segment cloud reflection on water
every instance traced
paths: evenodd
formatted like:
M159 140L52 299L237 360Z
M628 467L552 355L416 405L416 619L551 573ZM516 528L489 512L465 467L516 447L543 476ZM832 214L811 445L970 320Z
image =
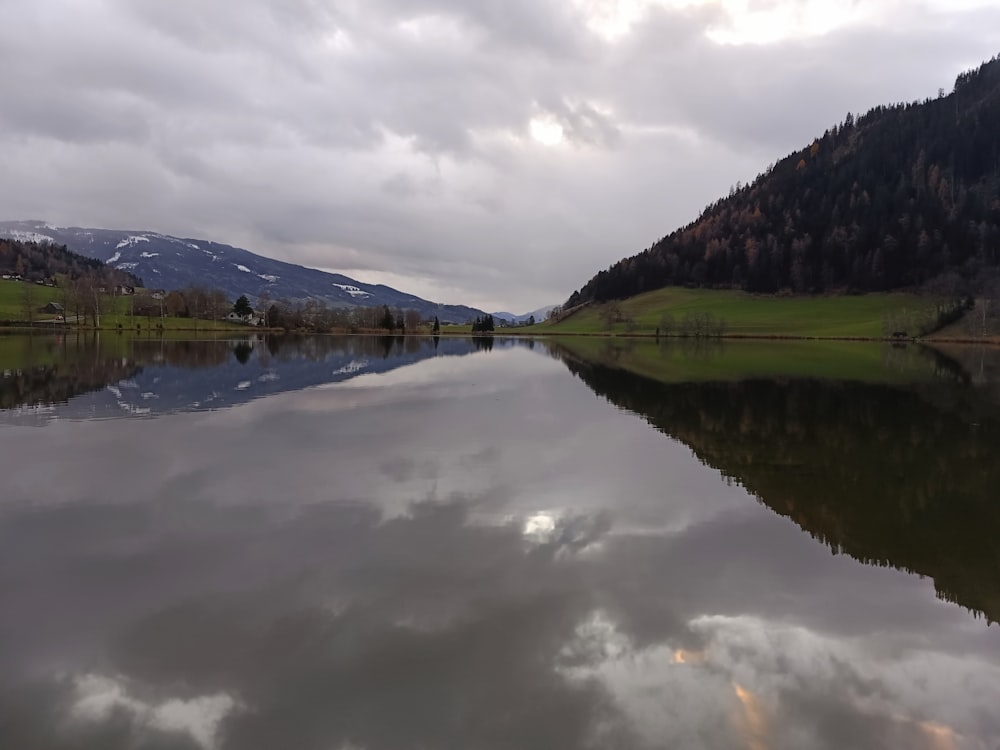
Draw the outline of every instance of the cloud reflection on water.
M279 394L224 411L168 415L151 421L52 422L43 428L3 427L4 460L22 466L47 450L60 457L42 474L12 477L0 506L0 726L22 747L366 748L431 747L846 747L980 747L1000 737L998 635L955 606L936 600L930 581L834 555L693 458L687 448L603 401L549 357L500 349L447 363L422 363L341 386ZM86 696L100 698L84 727L69 720Z

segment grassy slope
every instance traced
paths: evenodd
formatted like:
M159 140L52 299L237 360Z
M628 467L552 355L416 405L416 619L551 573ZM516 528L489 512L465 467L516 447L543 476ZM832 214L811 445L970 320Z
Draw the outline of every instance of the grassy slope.
M162 323L165 330L206 331L242 331L253 330L246 326L227 322L166 317L161 321L156 317L149 318L130 315L133 298L100 295L101 327L115 329L120 324L125 328L134 329L137 324L144 330ZM0 321L23 321L25 316L23 300L26 283L0 279ZM51 301L62 303L63 298L60 289L33 284L33 306L36 310ZM54 315L35 312L34 317L35 322L56 320ZM92 325L89 318L84 325Z
M905 310L922 310L935 307L935 299L900 293L809 297L799 296L779 297L750 295L743 292L727 290L708 290L668 287L640 295L620 302L623 314L634 319L638 326L636 333L647 334L654 333L663 315L668 312L674 319L675 328L688 313L708 313L725 320L727 335L823 337L880 337L884 335L883 322L887 316ZM602 305L585 308L556 324L544 323L526 330L539 333L609 333L600 316ZM619 322L609 332L624 333L625 327Z
M24 319L24 293L29 284L25 282L0 279L0 321L19 320ZM35 309L42 307L51 301L60 302L60 289L32 284L30 286L33 297L32 305ZM50 319L55 316L35 313L36 320Z

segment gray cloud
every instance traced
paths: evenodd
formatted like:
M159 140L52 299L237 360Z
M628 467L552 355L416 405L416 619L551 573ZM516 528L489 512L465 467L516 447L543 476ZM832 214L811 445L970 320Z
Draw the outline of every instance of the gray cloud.
M585 9L608 4L445 0L354 2L249 0L238 11L206 3L109 0L34 2L15 0L0 7L0 67L17 73L0 77L0 163L5 173L0 199L11 218L41 217L57 223L142 228L239 244L264 254L396 283L425 296L492 307L525 309L564 298L596 270L645 246L696 215L703 206L845 116L879 103L932 96L961 70L993 55L1000 44L1000 11L994 8L960 11L941 3L898 2L888 12L817 35L795 33L769 44L718 44L705 33L730 23L719 6L646 6L626 32L610 40L595 32ZM561 126L564 142L551 148L531 139L531 123L536 117Z

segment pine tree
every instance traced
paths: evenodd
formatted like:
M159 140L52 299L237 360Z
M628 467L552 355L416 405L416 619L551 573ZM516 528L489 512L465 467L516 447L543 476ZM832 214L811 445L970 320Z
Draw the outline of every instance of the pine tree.
M382 315L380 321L380 327L391 332L394 328L395 324L395 319L392 313L389 309L387 305L384 305Z
M233 305L233 312L242 318L245 318L253 314L253 309L246 295L241 295Z

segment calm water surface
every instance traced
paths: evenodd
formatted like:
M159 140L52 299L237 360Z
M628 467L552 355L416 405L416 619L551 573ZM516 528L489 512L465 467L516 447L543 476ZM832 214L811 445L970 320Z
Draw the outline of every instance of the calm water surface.
M572 341L564 343L356 338L176 342L5 337L0 349L0 748L295 750L666 748L997 748L1000 744L1000 626L1000 538L1000 394L996 353L818 345L693 347Z

